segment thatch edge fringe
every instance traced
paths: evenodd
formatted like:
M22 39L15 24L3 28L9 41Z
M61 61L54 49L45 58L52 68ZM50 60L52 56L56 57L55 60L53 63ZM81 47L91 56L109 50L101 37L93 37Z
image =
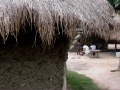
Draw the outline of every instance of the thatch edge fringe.
M4 42L6 41L9 34L14 35L15 38L17 43L17 35L19 34L19 30L22 24L22 27L25 27L25 21L26 21L31 24L31 23L35 25L36 31L37 34L38 32L43 42L44 43L50 45L51 45L55 37L56 37L55 30L57 28L57 29L59 33L59 27L64 28L63 30L62 28L62 33L65 33L67 37L72 37L74 31L78 25L79 24L86 32L90 33L92 32L100 34L101 37L106 35L106 33L108 33L110 29L110 27L109 25L113 26L114 31L115 30L119 29L116 24L117 23L113 20L112 16L114 12L113 8L112 8L106 0L103 0L101 3L101 0L95 0L97 1L91 0L92 1L84 0L85 1L79 0L39 0L28 0L30 1L24 0L19 0L19 4L17 0L16 1L6 0L0 0L0 5L1 7L4 2L4 6L0 8L0 33L3 38ZM57 26L56 28L55 26L55 22ZM100 6L102 5L103 7Z

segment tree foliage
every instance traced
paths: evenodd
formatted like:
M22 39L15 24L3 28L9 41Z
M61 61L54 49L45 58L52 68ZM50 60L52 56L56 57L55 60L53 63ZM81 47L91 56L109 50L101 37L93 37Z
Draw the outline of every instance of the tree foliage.
M110 4L114 7L118 5L119 3L120 5L120 0L108 0Z
M120 4L120 0L108 0L108 1L113 7L114 8L118 5ZM117 12L120 16L120 10L116 11L116 14Z

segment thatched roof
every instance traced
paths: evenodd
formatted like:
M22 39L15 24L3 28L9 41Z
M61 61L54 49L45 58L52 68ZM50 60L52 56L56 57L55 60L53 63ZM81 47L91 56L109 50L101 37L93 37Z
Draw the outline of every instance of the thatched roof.
M47 43L50 44L56 36L55 30L57 30L59 35L59 30L62 29L62 32L66 34L68 36L72 36L72 32L76 27L79 24L80 27L84 28L84 30L88 30L88 28L90 32L94 29L96 34L97 33L101 35L101 36L106 34L106 30L107 32L110 30L115 29L117 28L113 19L112 16L114 12L113 8L110 5L106 0L63 0L0 0L0 33L3 38L4 42L6 40L9 34L14 35L17 41L17 36L19 33L20 28L22 27L24 28L26 24L25 25L26 21L32 29L33 24L34 25L36 29L36 33L39 33L40 36L42 41Z
M108 39L113 40L115 40L120 41L120 28L119 30L115 31L117 30L113 31L111 31L109 32L109 36L110 38ZM117 14L115 14L113 19L114 19L116 23L118 23L119 26L120 24L120 16Z
M111 32L110 36L110 40L115 40L120 41L120 31L116 32Z

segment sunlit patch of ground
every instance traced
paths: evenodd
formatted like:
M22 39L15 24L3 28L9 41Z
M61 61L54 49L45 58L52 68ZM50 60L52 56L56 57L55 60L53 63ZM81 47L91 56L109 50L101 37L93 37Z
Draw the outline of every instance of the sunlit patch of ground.
M115 72L111 72L109 71L114 70L118 68L118 66L120 58L117 58L115 54L115 52L100 52L99 56L101 57L99 58L91 58L87 56L81 56L76 54L75 52L71 53L70 52L68 53L67 68L68 70L72 70L78 72L78 73L83 74L91 78L96 82L99 87L103 88L103 90L120 90L120 73L119 71ZM114 48L113 45L112 48ZM111 48L110 45L109 47Z

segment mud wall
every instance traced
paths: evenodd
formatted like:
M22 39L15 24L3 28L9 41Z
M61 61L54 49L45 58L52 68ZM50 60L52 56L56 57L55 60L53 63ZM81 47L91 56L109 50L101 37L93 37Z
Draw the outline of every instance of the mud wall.
M50 50L49 49L43 50L45 49L41 49L41 46L38 46L35 48L30 47L26 46L13 46L15 45L9 46L5 46L0 48L0 90L62 90L63 85L64 81L64 73L65 71L64 66L67 59L67 54L68 46L62 43L55 46L55 47Z

